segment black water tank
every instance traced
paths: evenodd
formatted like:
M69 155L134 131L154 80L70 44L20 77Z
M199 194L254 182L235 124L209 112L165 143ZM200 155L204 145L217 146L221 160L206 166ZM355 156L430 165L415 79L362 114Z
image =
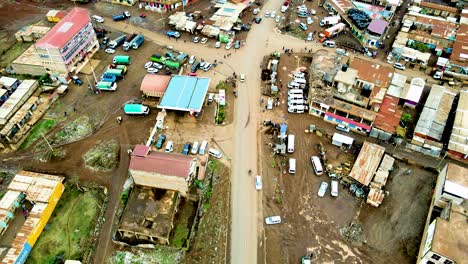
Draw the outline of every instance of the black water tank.
M348 65L347 64L343 64L342 67L342 71L345 72L347 71L348 67Z

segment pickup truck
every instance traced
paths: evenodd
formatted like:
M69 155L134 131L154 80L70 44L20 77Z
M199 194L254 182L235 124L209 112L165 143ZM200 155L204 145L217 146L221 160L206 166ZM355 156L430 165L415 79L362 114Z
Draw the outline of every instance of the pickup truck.
M169 38L170 37L179 38L180 37L180 33L177 31L167 31L166 34Z
M119 21L124 20L130 17L130 13L127 11L126 11L121 14L113 16L112 19L115 21Z
M284 13L286 12L290 4L290 1L285 1L282 6L281 8L281 12Z

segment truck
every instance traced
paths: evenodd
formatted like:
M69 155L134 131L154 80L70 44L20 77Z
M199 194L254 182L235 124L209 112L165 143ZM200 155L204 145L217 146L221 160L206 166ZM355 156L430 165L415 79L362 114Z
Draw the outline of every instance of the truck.
M124 12L121 14L115 15L111 18L115 21L119 21L124 20L130 17L130 14L128 12Z
M328 28L324 31L324 35L328 38L334 37L335 36L339 33L343 31L346 27L347 26L343 23L339 23L335 25L329 28Z
M113 74L105 73L101 76L101 81L108 82L115 82L117 80L117 76Z
M125 114L130 115L148 115L150 111L149 107L141 104L125 104L124 106L124 110Z
M165 58L164 57L164 56L157 54L153 54L150 58L151 61L160 63L164 63Z
M118 69L122 70L122 74L125 75L127 72L127 67L124 65L120 65L112 64L108 66L108 69Z
M290 1L285 1L282 6L281 8L281 12L284 13L286 12L290 4Z
M114 49L119 46L123 44L124 43L126 39L126 35L122 35L114 39L109 42L108 47Z
M143 35L139 34L138 34L129 42L124 43L123 48L124 51L129 51L131 47L132 49L134 46L134 44L140 42L140 46L141 44L142 43L143 43L144 39ZM136 47L136 50L139 46L138 44ZM141 40L142 38L143 40Z
M137 49L142 45L145 40L143 35L138 35L133 41L132 48L136 50Z
M109 82L101 81L97 83L96 87L98 90L111 91L115 91L117 89L117 85L116 82Z
M123 78L123 76L124 74L122 69L107 69L105 73L108 74L112 74L116 76L116 78Z
M125 41L123 45L123 49L125 50L125 47L128 47L132 41L138 34L133 34L129 36Z
M131 63L130 56L119 55L114 57L113 62L114 64L123 65L129 65Z
M320 26L332 26L337 24L341 21L341 17L338 15L334 16L331 16L325 17L321 20L320 21Z
M174 60L170 59L168 59L164 61L165 66L167 66L169 68L178 70L180 68L180 64L179 61Z

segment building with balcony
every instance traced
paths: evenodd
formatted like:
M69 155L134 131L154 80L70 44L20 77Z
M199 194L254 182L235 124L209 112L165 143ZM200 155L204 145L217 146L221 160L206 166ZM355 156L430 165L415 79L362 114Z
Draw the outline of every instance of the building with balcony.
M459 166L452 163L448 163L439 174L429 210L417 260L417 264L446 264L465 263L468 258L468 241L468 221L467 206L465 201L468 197L468 181L466 175L468 175L468 169Z
M79 72L89 61L99 48L99 43L92 25L88 10L81 8L74 8L42 38L38 42L34 44L37 53L46 71L51 74L51 77L59 80L64 83L68 82L71 76Z

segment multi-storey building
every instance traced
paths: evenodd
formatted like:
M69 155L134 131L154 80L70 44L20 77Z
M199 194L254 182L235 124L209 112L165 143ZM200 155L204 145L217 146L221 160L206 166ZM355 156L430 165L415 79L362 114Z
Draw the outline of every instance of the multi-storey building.
M88 11L82 8L74 8L42 38L34 45L37 53L46 70L51 76L61 80L61 81L68 80L72 74L77 73L83 68L99 48L99 44L90 19Z

